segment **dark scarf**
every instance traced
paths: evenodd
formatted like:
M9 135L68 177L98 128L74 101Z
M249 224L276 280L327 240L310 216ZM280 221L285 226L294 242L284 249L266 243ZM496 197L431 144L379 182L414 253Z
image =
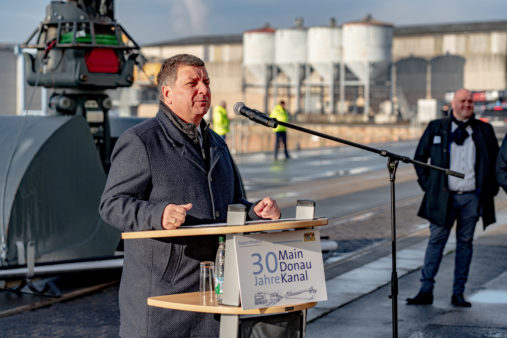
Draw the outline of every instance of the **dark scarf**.
M200 127L202 136L203 144L202 148L199 140L198 131L196 125L192 123L186 123L178 116L166 105L162 102L160 102L159 106L164 113L171 121L175 126L180 131L189 138L202 155L203 159L208 160L209 154L209 127L204 120L205 119L201 120Z
M467 121L458 121L455 117L453 113L451 111L451 121L457 124L457 128L450 134L451 138L451 142L455 142L458 145L463 145L464 141L468 138L469 134L466 130L466 129L472 122L475 118L473 114L472 115ZM451 131L452 129L452 123L451 125Z

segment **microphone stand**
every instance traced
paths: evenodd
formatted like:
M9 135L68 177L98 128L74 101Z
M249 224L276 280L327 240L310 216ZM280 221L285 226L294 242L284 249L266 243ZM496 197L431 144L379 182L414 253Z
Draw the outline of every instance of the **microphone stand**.
M392 301L392 333L394 338L398 337L398 306L397 302L398 294L398 281L396 261L396 223L395 190L396 172L399 162L410 163L431 169L439 171L446 175L450 175L460 178L464 178L464 174L440 167L412 159L408 157L396 154L383 149L378 149L343 139L318 132L292 124L272 119L276 123L285 127L324 138L375 153L383 157L387 157L387 167L390 179L391 211L391 232L392 254L391 292L390 297ZM258 123L263 124L262 122L254 121Z

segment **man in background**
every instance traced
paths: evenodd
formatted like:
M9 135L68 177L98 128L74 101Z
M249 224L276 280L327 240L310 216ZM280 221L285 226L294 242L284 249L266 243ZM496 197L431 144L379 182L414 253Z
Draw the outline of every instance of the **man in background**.
M282 144L284 148L285 158L288 159L290 158L287 148L287 131L286 133L287 128L279 124L273 130L275 134L275 138L274 159L277 160L278 158L278 150L281 144ZM289 122L289 115L285 108L285 101L281 100L279 104L277 104L271 112L269 117L274 118L279 121L284 122Z
M213 110L212 116L212 120L213 130L214 131L225 140L226 139L226 135L229 131L229 121L225 101L221 101L220 104L215 106Z
M503 189L506 193L507 191L507 133L504 138L498 154L496 166L496 176L498 183Z
M478 219L482 217L484 228L495 221L494 198L498 191L498 185L495 179L495 166L498 150L498 143L491 125L474 118L472 93L465 89L461 89L455 92L451 111L448 117L435 120L429 123L417 147L414 159L426 163L430 158L431 164L465 174L464 179L444 175L440 172L415 165L419 184L425 193L418 215L430 221L430 236L425 254L424 265L421 271L421 286L418 294L413 298L407 298L407 304L412 305L432 304L435 279L451 229L456 221L456 246L454 278L451 302L456 307L470 307L471 303L464 298L465 285L467 281L472 257L474 232Z

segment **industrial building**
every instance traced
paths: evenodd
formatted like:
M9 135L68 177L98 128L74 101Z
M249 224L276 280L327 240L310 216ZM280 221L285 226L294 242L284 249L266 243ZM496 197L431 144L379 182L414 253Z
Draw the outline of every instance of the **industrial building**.
M422 118L431 119L446 100L446 94L462 87L478 91L504 91L507 86L507 21L408 26L396 27L368 16L362 20L338 24L334 19L324 26L305 27L302 18L296 19L294 27L285 28L263 27L231 35L192 37L142 46L142 53L147 61L142 70L136 69L134 86L110 93L119 115L151 116L155 113L158 100L154 79L163 59L179 53L195 54L205 60L212 82L213 104L224 99L231 108L235 102L241 101L260 110L269 111L279 99L287 100L290 112L302 115L345 117L354 116L360 121L392 122L400 119L413 120L419 111L425 110ZM4 73L3 89L0 93L3 113L18 113L26 109L39 110L43 101L31 87L20 86L20 67L13 50L14 46L3 46L0 51Z
M197 55L205 60L212 80L212 88L215 100L226 100L230 106L237 101L268 111L281 98L288 101L290 110L297 113L346 114L358 114L364 117L375 116L378 121L391 121L400 117L410 119L416 116L418 105L429 106L435 113L446 100L446 94L462 87L477 91L503 91L506 87L507 21L393 27L389 24L367 17L363 20L338 25L333 19L327 26L304 27L302 19L297 19L294 27L275 29L269 26L247 31L240 35L194 37L144 46L142 51L149 61L154 72L159 69L152 64L175 54L183 52ZM138 86L148 85L146 76L139 76ZM152 110L140 108L141 115Z

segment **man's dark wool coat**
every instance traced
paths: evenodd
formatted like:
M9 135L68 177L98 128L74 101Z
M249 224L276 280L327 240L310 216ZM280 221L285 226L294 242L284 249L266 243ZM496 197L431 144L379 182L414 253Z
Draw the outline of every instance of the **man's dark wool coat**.
M224 141L211 130L208 135L209 161L205 161L196 146L169 118L163 111L159 110L157 116L133 127L120 136L113 151L111 168L101 202L100 213L104 220L123 231L133 231L161 229L161 221L164 208L168 203L179 204L193 203L187 214L185 225L226 222L228 204L241 203L251 209L251 204L244 200L240 176ZM199 263L208 260L214 261L217 247L217 236L158 239L129 239L124 241L124 261L119 300L121 322L120 333L121 337L218 337L219 325L218 317L210 314L171 310L147 306L147 297L199 291Z
M494 197L498 192L498 186L495 176L495 164L499 147L492 126L472 117L471 126L473 131L472 136L476 149L476 162L475 166L476 184L476 192L479 196L480 202L480 214L482 218L484 228L495 222ZM439 171L415 165L419 184L425 193L418 215L439 226L451 226L448 215L451 199L451 193L448 188L448 177ZM414 159L426 163L430 157L430 164L444 168L449 168L450 162L450 144L451 118L442 118L430 122L418 144L415 154Z

